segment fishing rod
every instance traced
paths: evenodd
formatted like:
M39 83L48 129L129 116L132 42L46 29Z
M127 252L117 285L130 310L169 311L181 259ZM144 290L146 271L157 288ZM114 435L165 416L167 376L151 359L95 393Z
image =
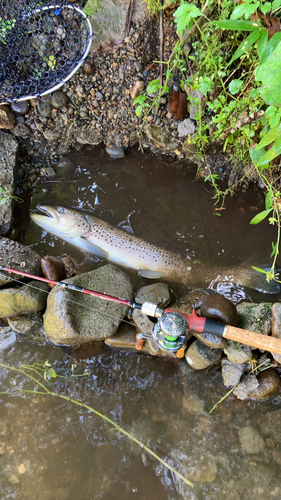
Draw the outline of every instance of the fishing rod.
M153 327L151 333L138 333L136 336L136 342L135 346L137 350L142 351L146 339L154 339L162 350L175 354L179 358L183 357L187 346L187 331L193 331L197 333L210 334L227 339L251 346L256 349L260 349L281 355L281 339L267 336L258 333L227 325L222 324L207 318L197 316L194 308L191 315L186 314L172 309L159 307L155 304L149 302L139 303L127 300L67 283L63 281L57 281L35 275L0 265L0 270L30 278L36 280L60 286L66 289L79 292L99 298L104 300L111 301L125 305L133 309L137 309L147 316L157 318L158 322Z

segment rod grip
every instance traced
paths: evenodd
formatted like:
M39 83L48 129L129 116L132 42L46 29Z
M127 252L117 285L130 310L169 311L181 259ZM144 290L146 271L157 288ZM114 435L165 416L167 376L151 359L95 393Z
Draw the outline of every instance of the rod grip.
M223 336L224 338L242 343L251 346L251 347L267 351L281 355L281 339L245 330L231 326L225 326L225 330Z

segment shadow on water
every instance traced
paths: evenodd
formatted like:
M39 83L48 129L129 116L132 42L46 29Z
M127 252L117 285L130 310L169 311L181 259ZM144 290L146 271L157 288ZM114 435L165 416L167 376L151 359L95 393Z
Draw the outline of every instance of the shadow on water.
M274 410L281 410L281 398L259 403L238 401L232 394L209 416L208 411L229 391L223 387L219 365L207 371L195 372L184 361L177 363L96 346L94 352L87 346L73 350L61 349L18 336L17 344L1 353L1 362L13 366L49 361L61 375L81 374L87 371L87 377L54 380L50 385L53 391L84 402L104 414L133 435L194 483L194 489L189 488L154 459L91 412L70 402L49 396L31 395L10 398L1 393L0 448L2 467L1 498L10 499L44 500L112 500L119 497L125 500L223 500L242 500L254 497L264 499L281 498L280 441L276 432L266 425L267 416ZM257 226L248 226L255 209L263 209L263 199L256 191L228 198L221 217L214 215L212 193L204 181L194 181L194 172L189 172L185 165L131 151L121 160L110 160L102 149L73 153L71 158L76 168L58 172L56 179L47 179L36 187L30 207L34 211L38 202L77 207L93 213L99 217L155 244L213 265L235 265L248 258L259 264L267 262L275 236L275 230L265 222ZM103 264L99 259L85 254L32 224L24 242L41 255L71 255L77 260L80 270L85 271ZM239 438L239 429L246 426L254 427L263 442L260 450L252 454L243 454ZM1 392L17 386L33 389L31 385L17 375L2 369L0 373ZM149 283L130 271L136 287ZM183 289L174 285L174 292L178 297ZM251 295L260 301L265 298L261 294ZM194 402L186 405L188 397Z

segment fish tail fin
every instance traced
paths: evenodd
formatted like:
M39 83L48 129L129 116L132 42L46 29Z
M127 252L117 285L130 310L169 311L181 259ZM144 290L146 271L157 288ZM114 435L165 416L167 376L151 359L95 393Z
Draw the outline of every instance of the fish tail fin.
M267 272L271 271L271 265L261 265L263 266L253 267L253 275L251 281L250 288L255 289L260 292L270 294L277 294L281 292L280 274L280 270L275 269L275 274L276 278L268 281L266 275Z

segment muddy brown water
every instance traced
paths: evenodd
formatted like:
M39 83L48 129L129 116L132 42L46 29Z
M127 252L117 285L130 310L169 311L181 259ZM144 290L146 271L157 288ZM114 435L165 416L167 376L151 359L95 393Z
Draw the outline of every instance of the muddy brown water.
M47 385L54 392L80 400L104 414L133 435L191 481L195 487L190 488L144 451L89 410L57 397L26 393L11 397L1 394L0 433L1 472L0 499L53 500L116 500L140 500L217 499L242 500L254 497L264 499L281 498L281 448L271 432L264 434L260 422L268 413L281 408L281 396L262 403L242 402L229 395L211 415L210 410L228 391L223 387L219 365L202 372L193 371L184 361L177 363L127 352L101 348L72 357L60 349L47 343L43 345L19 335L15 345L1 353L1 363L16 367L20 364L44 363L47 359L62 376L87 373L83 378L62 378ZM135 151L127 153L124 159L111 161L101 148L72 154L71 158L76 167L38 185L32 199L31 210L40 202L82 208L149 241L213 265L235 265L248 258L261 265L268 261L275 232L266 222L258 226L249 226L252 216L251 205L262 209L261 197L256 193L241 194L228 199L221 217L214 215L212 193L206 182L194 180L194 174L181 164ZM86 255L32 224L24 241L41 255L73 255L83 272L103 264L98 259ZM245 426L253 426L264 440L264 449L250 455L242 452L238 431ZM0 369L1 392L18 387L31 390L34 386L18 373ZM187 393L200 399L196 412L195 403L186 409L182 403ZM224 289L227 294L241 297L245 292L228 284ZM138 277L132 270L130 274L137 288L151 282ZM251 293L252 298L257 301L269 300L261 294ZM177 298L185 290L173 284L174 293Z

